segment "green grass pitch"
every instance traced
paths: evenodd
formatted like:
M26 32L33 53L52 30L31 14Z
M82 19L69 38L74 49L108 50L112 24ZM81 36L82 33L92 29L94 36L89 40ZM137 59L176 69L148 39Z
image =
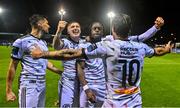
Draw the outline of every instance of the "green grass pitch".
M162 57L158 57L148 58L145 59L145 63L142 75L141 86L142 96L143 106L146 107L180 107L180 54L169 54ZM0 107L17 107L18 105L18 101L12 102L6 102L5 95L6 82L6 78L10 57L11 48L9 47L4 47L0 46ZM58 82L60 76L57 75L49 71L47 71L46 80L46 107L55 107L54 103L58 98L58 94L57 90ZM16 94L17 97L18 95L18 78L20 71L20 66L19 64L13 84L13 90ZM58 61L53 61L51 60L57 67L62 68L61 63Z

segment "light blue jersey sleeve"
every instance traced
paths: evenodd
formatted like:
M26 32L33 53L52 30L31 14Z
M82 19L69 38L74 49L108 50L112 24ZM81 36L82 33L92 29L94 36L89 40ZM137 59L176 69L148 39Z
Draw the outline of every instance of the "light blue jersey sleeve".
M145 50L145 56L147 57L151 57L155 54L155 50L147 45L143 43L143 46Z
M61 48L62 49L70 48L71 45L72 47L72 42L66 38L62 38L61 40L63 43L63 44Z
M128 39L134 41L141 42L145 41L154 36L157 31L159 31L159 29L158 29L154 26L152 27L145 32L140 35L130 36L129 35Z
M108 35L103 38L102 39L102 40L107 41L113 41L114 39L112 35Z
M85 49L85 53L89 60L90 59L97 58L101 58L105 57L105 56L107 53L107 48L105 46L104 42L102 41L95 44L92 44Z
M19 59L19 61L22 57L23 55L23 51L24 52L22 47L22 43L21 39L17 39L13 44L13 46L11 54L11 58L15 59Z

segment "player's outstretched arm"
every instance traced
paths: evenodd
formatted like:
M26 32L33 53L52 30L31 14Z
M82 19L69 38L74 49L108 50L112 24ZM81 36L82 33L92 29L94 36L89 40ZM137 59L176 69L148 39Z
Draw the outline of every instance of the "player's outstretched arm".
M56 33L53 39L53 44L52 42L54 49L59 50L62 48L63 44L62 40L60 38L61 34L62 36L62 31L63 31L67 24L67 22L65 21L59 21Z
M12 85L14 78L17 66L19 62L19 60L11 59L9 66L8 73L7 71L6 85L6 100L9 101L15 101L16 100L16 96L12 90Z
M80 49L63 49L61 50L56 51L44 52L42 54L42 58L50 59L57 60L70 60L79 58L83 57L82 52L82 50Z
M138 36L130 36L129 39L135 41L141 42L145 41L154 36L157 32L157 31L161 30L160 29L164 24L164 19L161 17L157 17L155 21L154 22L154 26L149 29L145 32L141 34Z
M90 102L94 103L96 98L95 96L95 92L94 94L93 92L88 86L87 82L85 78L84 70L85 66L85 61L83 60L84 61L80 60L77 60L76 63L77 72L79 80L83 87L83 89L85 92L87 97Z
M168 44L165 45L165 47L160 47L154 48L155 50L155 56L161 56L165 54L170 53L174 45L170 43L172 42L170 41L169 40Z
M57 60L70 60L78 58L83 57L82 49L64 49L56 51L43 51L37 46L35 46L35 47L31 52L32 57L36 59L39 58L43 58Z
M53 63L52 63L48 61L47 68L49 70L55 73L60 75L60 73L61 75L63 71L54 66Z

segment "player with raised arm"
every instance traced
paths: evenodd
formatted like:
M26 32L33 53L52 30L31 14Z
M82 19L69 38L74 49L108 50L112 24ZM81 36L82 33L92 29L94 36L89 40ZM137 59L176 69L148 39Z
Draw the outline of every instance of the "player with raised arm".
M91 59L99 57L100 58L104 57L106 60L107 66L107 70L106 70L108 78L107 79L107 86L108 91L107 98L104 103L103 107L134 107L138 106L141 107L142 101L141 102L140 89L140 79L143 65L144 57L147 56L151 56L155 55L159 56L164 54L169 53L172 47L169 42L165 47L151 48L146 45L146 44L138 42L135 42L128 40L129 26L127 19L130 17L124 14L122 14L118 16L113 20L113 36L115 40L111 41L102 41L96 44L90 45L87 49L83 50L77 50L76 55L77 53L76 57L83 57ZM43 56L46 57L54 57L56 56L58 59L58 55L54 55L52 53L54 52L48 52L50 53ZM44 53L46 52L41 52Z
M79 105L79 83L77 75L76 66L76 60L72 60L68 61L63 61L64 71L62 75L61 80L59 80L59 103L60 107L78 107ZM62 32L64 29L67 23L68 22L63 21L59 21L58 28L56 34L56 35L53 40L53 45L55 50L68 49L72 50L73 49L78 49L80 48L79 44L84 40L80 39L81 29L80 24L77 22L72 22L67 25L67 29L68 37L66 38L62 38L60 37ZM93 93L91 91L87 91L87 93L89 93L92 99L94 97Z
M96 59L83 60L83 59L78 61L77 64L78 75L83 88L88 87L86 88L90 88L86 90L92 90L95 94L96 98L95 101L94 99L95 103L90 103L88 100L88 94L83 89L80 93L80 107L85 107L90 106L91 108L93 104L94 107L101 107L105 99L106 95L106 84L104 68L103 62L101 58L94 58ZM91 35L85 40L87 41L82 44L79 45L83 48L86 48L93 43L95 43L102 40L106 40L108 36L104 38L103 35L103 29L104 29L103 25L99 22L94 22L90 27ZM127 37L131 40L136 41L144 41L148 39L154 35L164 24L164 20L160 17L157 17L155 21L155 25L148 30L144 33L140 35L131 36Z
M83 63L83 61L76 66L78 66L78 70L82 70L82 68L86 70L85 71L86 78L84 78L83 73L82 71L78 71L78 75L82 84L82 86L88 86L85 84L87 84L91 86L89 88L96 92L96 99L94 100L94 97L91 92L86 92L82 91L80 97L80 106L83 107L88 103L88 99L93 100L93 101L97 100L96 101L97 106L101 106L103 102L106 95L106 87L104 83L105 83L105 75L103 63L101 59L92 59ZM88 46L92 43L94 43L98 41L100 41L103 36L103 25L98 22L96 22L92 24L91 29L91 35L88 41L80 44L80 47L86 48ZM146 40L147 39L156 33L164 23L163 19L161 19L159 24L155 23L156 27L154 27L154 26L144 33L138 36L131 36L130 40L131 39L137 41L138 41L137 38L141 38L140 41ZM58 42L54 42L54 46L55 46L56 49L61 49L64 43L62 40L56 38L59 38L57 35L54 39L54 41L56 40ZM61 31L65 28L66 22L62 21L60 21L58 26L59 30L56 31L60 31L56 34L63 32ZM98 73L96 76L95 78L94 74ZM97 77L97 76L99 73L99 77ZM87 81L82 81L86 79ZM90 78L89 75L92 75ZM93 79L92 77L93 75L94 77ZM74 93L76 90L75 88ZM157 17L156 21L158 19ZM103 86L98 86L101 85ZM87 95L88 97L85 96ZM81 67L80 65L81 63ZM93 67L92 65L93 63ZM95 71L96 73L94 73ZM71 101L70 99L69 101ZM143 39L144 38L146 39ZM83 65L85 66L82 66Z
M149 29L145 32L139 35L135 35L129 36L130 32L128 35L128 39L134 41L138 42L142 42L145 41L154 36L157 31L159 31L164 24L164 19L161 17L157 17L154 22L154 25ZM109 41L114 40L113 36L112 35L108 35L102 40L108 40ZM128 25L130 26L130 30L132 25L132 24ZM130 21L131 23L131 19L129 19Z
M155 48L151 48L145 44L140 42L135 42L128 40L128 35L130 27L129 24L129 16L124 14L120 14L122 15L116 16L113 20L113 27L112 31L114 40L110 42L111 41L103 41L98 43L94 45L89 46L85 51L87 58L102 57L106 60L107 68L106 73L107 71L107 98L104 102L103 106L101 106L105 108L108 107L141 107L142 103L141 99L140 84L141 74L144 62L144 57L147 56L160 56L170 52L171 48L170 42L164 47Z

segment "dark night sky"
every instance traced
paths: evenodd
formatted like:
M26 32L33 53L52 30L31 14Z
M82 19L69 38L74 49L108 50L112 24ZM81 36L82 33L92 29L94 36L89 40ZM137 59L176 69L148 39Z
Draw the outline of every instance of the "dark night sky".
M153 25L153 22L157 16L162 16L165 20L165 24L159 34L170 35L171 32L175 34L178 39L180 40L178 36L180 33L180 17L177 12L180 10L180 6L178 6L178 0L172 0L174 1L166 0L110 0L0 0L0 7L5 9L4 13L0 15L0 32L4 32L23 33L26 31L29 26L28 21L28 17L35 13L42 14L48 17L49 22L51 27L50 32L54 34L57 23L60 18L58 14L58 10L62 6L64 7L67 13L65 16L65 20L70 21L74 20L79 21L82 26L82 35L86 35L89 24L95 21L101 21L105 25L106 29L106 34L108 34L108 27L109 21L106 13L110 10L114 10L114 12L118 12L125 13L131 16L133 23L133 34L138 34L143 32L147 29Z

